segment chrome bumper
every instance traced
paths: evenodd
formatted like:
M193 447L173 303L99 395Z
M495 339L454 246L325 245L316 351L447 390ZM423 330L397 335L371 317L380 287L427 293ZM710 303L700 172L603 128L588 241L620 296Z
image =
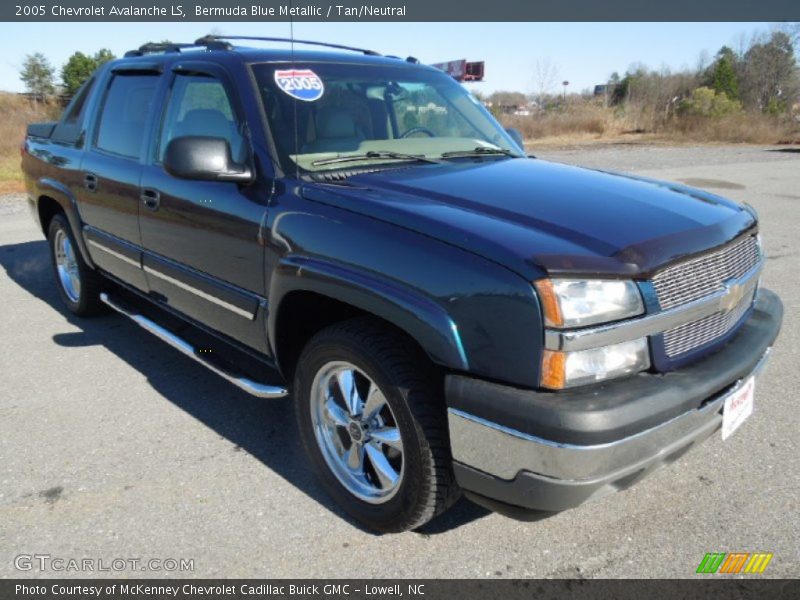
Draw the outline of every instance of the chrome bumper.
M633 435L608 443L586 446L554 442L514 430L453 408L447 409L453 459L457 462L499 479L512 480L521 472L527 472L537 476L568 481L576 484L589 483L615 482L676 458L692 445L704 439L720 428L722 421L722 409L725 397L742 385L749 375L740 379L697 409L689 411L662 424ZM768 347L750 375L758 375L763 369L772 349Z

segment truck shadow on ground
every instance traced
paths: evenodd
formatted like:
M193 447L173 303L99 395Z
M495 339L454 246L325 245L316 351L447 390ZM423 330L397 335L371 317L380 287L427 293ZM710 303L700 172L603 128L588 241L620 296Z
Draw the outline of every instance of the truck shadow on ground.
M251 397L157 339L127 319L115 314L89 319L76 318L65 310L58 295L50 266L47 243L43 240L0 246L0 263L12 281L59 313L80 331L55 334L52 341L65 348L102 345L144 376L158 393L230 442L232 451L245 451L334 514L370 534L354 522L334 504L314 478L296 432L291 399L261 400ZM440 534L486 516L488 511L462 498L456 506L418 531L422 535Z

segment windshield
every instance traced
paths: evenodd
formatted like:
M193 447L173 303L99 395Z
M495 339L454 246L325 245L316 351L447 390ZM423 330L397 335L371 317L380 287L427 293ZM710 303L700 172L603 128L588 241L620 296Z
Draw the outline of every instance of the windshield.
M336 63L264 63L252 65L272 134L285 170L307 172L411 160L450 158L474 153L522 156L520 149L489 113L467 90L446 74L431 69ZM334 160L346 157L346 161Z

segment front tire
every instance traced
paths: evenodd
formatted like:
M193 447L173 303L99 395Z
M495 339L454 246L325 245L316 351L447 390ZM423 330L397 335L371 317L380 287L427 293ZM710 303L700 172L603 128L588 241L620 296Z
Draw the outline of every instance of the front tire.
M429 362L403 335L371 318L358 318L330 326L314 336L303 350L296 370L294 391L299 429L307 453L323 486L347 513L368 528L383 532L397 532L418 528L449 507L460 495L453 476L445 409L441 387Z
M63 214L57 214L51 220L48 230L48 238L52 266L59 294L63 302L72 313L78 316L88 316L99 314L104 311L104 305L99 298L102 282L101 276L87 265L83 259L78 248L69 223Z

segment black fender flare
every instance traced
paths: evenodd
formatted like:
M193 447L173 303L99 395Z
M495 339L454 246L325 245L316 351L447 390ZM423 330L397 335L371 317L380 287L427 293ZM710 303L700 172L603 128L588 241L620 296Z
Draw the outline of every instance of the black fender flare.
M68 187L61 183L51 178L41 178L37 182L36 210L39 215L39 204L41 197L46 196L56 201L62 208L71 227L80 252L83 259L90 268L94 269L95 266L89 253L82 232L82 227L83 223L80 214L77 201ZM44 231L45 236L48 234Z

